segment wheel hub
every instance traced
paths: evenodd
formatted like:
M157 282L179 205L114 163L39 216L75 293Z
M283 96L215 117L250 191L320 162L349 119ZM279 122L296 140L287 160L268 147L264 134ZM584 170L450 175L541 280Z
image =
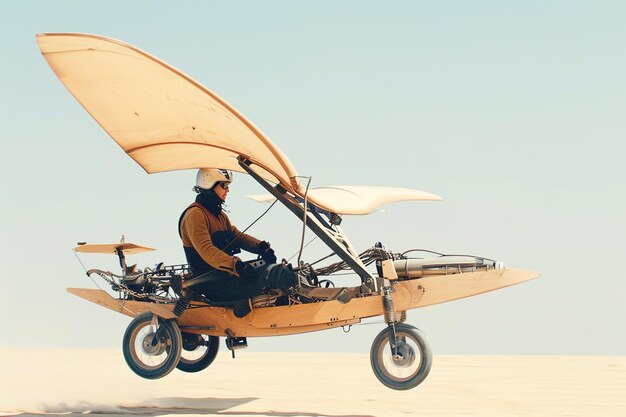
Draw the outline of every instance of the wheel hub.
M396 347L396 354L392 355L393 362L396 366L404 368L411 366L415 360L415 352L413 348L408 344L402 341L398 341Z
M162 340L157 340L157 343L153 345L153 341L155 333L151 332L145 336L142 342L142 348L145 354L152 356L157 356L162 354L165 350L165 344L160 341Z
M183 349L187 351L193 351L197 349L204 341L201 335L196 334L184 333L182 334L183 338Z

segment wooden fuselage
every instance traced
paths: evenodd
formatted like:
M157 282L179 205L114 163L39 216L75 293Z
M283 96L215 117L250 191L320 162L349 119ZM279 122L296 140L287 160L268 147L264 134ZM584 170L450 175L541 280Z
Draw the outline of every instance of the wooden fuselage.
M325 301L287 306L274 306L253 309L251 313L242 318L235 317L231 310L221 307L211 307L198 303L193 303L177 321L183 332L198 333L219 336L224 336L228 328L236 337L273 336L310 332L358 323L362 319L384 314L382 294L374 293L368 295L356 297L344 304L337 301ZM513 285L539 277L538 273L530 271L511 269L499 269L494 270L446 275L432 276L394 282L392 295L397 316L402 312L411 309L446 302L479 294ZM115 299L103 290L68 288L70 293L131 317L149 311L166 319L175 318L173 311L173 304L159 304L146 302Z

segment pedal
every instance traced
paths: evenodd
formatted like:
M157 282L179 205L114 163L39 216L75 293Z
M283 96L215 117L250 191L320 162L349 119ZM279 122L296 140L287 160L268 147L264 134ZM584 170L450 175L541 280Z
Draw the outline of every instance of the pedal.
M243 349L248 347L247 341L247 337L234 337L232 332L229 328L226 331L227 336L226 339L226 344L227 348L231 351L233 360L235 357L235 350Z

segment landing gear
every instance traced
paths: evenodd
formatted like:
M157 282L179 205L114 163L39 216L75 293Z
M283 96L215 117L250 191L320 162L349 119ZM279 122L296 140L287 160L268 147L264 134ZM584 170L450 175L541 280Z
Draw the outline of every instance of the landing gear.
M432 365L432 353L430 345L424 335L416 328L408 324L398 323L387 328L380 332L373 342L370 353L371 366L376 376L385 386L397 390L406 390L416 387L427 377Z
M201 371L207 368L213 362L217 355L219 348L219 337L189 333L182 333L182 347L181 356L176 368L184 372L193 373Z
M181 356L181 348L182 342L181 333L175 321L162 319L149 312L137 316L129 325L124 335L123 344L123 352L125 360L133 372L146 379L158 379L170 373L177 365Z

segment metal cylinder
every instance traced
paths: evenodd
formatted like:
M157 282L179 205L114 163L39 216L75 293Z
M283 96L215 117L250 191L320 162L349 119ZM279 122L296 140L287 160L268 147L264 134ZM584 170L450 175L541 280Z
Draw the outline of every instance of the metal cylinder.
M400 277L416 278L433 275L446 275L465 272L471 272L501 267L500 263L470 256L442 256L440 257L425 259L408 259L394 260L393 264L397 274Z

